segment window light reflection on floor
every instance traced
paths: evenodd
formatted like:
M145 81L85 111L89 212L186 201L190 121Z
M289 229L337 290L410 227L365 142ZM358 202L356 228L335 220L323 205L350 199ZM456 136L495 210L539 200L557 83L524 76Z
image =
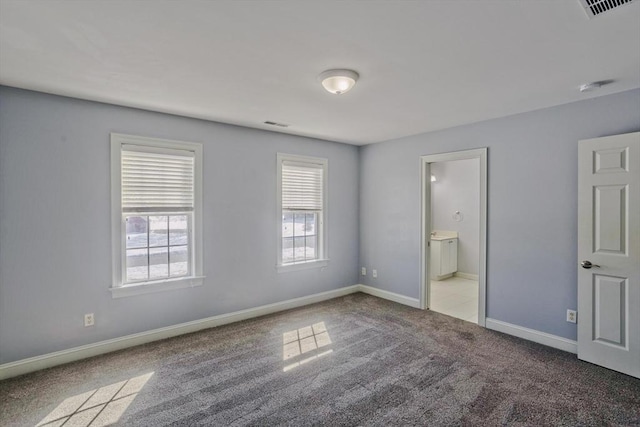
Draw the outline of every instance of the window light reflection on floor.
M150 372L127 380L105 386L70 397L66 399L37 424L37 427L49 427L65 425L88 427L106 426L116 423L142 389L154 372Z
M283 361L296 361L282 368L284 372L334 352L330 349L320 350L332 343L324 322L321 322L308 326L283 333ZM307 357L300 358L305 355Z

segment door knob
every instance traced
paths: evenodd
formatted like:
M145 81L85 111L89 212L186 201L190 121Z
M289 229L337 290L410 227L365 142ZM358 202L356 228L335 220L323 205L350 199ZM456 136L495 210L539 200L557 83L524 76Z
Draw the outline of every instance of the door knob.
M590 261L586 260L581 262L581 266L586 269L591 269L592 267L599 268L601 267L598 265L592 264Z

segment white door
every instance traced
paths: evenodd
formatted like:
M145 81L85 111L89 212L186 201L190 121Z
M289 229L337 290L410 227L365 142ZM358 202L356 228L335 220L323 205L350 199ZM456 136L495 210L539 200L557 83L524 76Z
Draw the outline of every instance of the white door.
M578 357L583 360L640 378L640 132L579 141L578 228L578 351Z

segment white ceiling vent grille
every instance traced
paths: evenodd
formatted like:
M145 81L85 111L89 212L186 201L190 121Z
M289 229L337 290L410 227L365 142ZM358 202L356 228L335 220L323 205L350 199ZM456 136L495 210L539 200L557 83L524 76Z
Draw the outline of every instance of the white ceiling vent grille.
M580 4L584 9L590 19L591 19L604 13L620 7L621 6L632 3L635 0L579 0Z

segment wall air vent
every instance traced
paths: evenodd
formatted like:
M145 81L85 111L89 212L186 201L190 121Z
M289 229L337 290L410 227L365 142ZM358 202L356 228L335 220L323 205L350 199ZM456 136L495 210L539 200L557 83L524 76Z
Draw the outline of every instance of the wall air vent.
M580 4L584 9L587 15L590 19L610 11L626 4L634 3L634 0L579 0Z
M275 122L271 121L266 121L262 123L269 125L285 128L289 127L289 125Z

